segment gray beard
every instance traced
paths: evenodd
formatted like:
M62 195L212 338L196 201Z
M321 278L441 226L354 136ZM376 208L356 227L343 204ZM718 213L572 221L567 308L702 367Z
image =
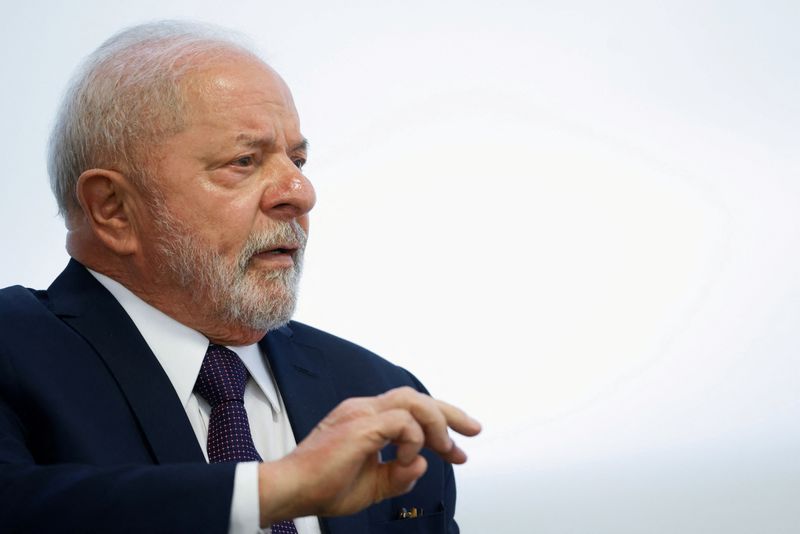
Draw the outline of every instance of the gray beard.
M296 221L276 223L275 229L250 236L233 264L204 242L192 234L160 206L154 213L160 236L158 248L161 253L162 271L188 292L197 306L211 307L210 314L222 324L240 326L266 332L287 324L294 312L306 240L306 234ZM293 255L294 267L264 272L249 269L255 253L287 243L297 244L297 250Z

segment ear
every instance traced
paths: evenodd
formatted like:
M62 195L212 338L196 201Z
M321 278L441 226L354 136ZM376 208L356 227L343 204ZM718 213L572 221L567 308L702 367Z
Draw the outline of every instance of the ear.
M130 182L126 176L116 171L105 169L91 169L83 172L78 179L76 191L78 201L83 211L86 221L95 237L109 249L120 255L127 255L135 253L140 248L135 217L141 202L140 193Z

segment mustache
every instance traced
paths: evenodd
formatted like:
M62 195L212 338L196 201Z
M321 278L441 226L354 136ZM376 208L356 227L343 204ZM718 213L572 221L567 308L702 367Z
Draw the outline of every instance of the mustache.
M240 269L245 269L255 254L266 250L278 248L286 248L295 249L292 256L296 258L302 257L307 241L307 234L296 220L289 222L279 222L276 226L258 233L252 234L248 239L239 255L238 261Z

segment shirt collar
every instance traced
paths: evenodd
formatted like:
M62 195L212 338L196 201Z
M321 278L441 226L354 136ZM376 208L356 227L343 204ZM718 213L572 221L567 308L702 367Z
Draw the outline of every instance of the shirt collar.
M119 303L132 320L170 380L182 404L186 408L193 394L193 389L210 341L202 334L177 321L144 301L118 282L100 273L87 269L112 295ZM271 375L266 358L258 344L242 346L228 346L240 357L255 382L265 395L274 413L280 413L277 388Z

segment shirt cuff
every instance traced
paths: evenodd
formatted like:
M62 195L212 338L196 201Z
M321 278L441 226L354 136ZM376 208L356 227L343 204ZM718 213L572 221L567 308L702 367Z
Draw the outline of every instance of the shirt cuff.
M258 470L259 462L243 462L236 465L232 500L228 534L253 534L260 531L260 517L258 489Z

